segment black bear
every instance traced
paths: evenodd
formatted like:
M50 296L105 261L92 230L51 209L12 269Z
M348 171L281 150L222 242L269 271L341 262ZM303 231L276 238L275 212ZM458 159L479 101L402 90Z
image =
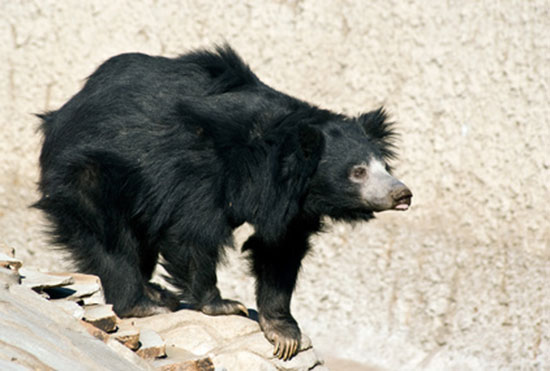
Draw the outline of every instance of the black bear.
M177 309L180 299L206 314L247 314L246 306L236 301L222 298L217 287L216 267L226 246L232 245L232 230L247 221L256 231L244 244L255 277L259 323L266 336L275 346L274 355L286 360L298 352L301 332L290 312L290 303L302 259L309 250L309 236L321 230L323 216L346 221L370 220L375 212L390 209L406 210L413 196L406 186L391 175L387 161L394 156L394 131L381 108L352 118L324 110L279 92L262 83L236 53L227 45L211 50L197 50L172 59L135 53L116 56L105 62L90 76L82 89L58 110L41 114L44 142L40 157L41 174L39 184L41 199L34 205L43 210L51 222L53 239L70 252L79 270L99 276L104 287L106 299L120 316L143 316ZM160 256L172 284L181 291L177 295L149 282Z

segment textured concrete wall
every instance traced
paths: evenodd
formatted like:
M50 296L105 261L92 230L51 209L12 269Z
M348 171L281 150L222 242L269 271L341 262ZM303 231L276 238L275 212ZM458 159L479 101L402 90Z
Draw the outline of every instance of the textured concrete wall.
M41 138L36 132L37 120L30 113L57 108L79 89L87 75L106 58L121 52L136 51L173 56L196 47L228 39L264 81L281 90L327 108L354 114L384 104L400 126L401 138L397 174L414 190L413 208L407 213L387 213L367 225L333 225L328 233L316 239L314 252L307 258L293 305L297 318L318 348L328 353L391 368L428 368L485 369L494 367L534 369L550 367L550 224L547 218L550 200L550 6L548 1L312 1L219 2L165 1L0 1L0 239L17 249L27 265L57 268L63 264L56 253L46 249L41 215L26 207L36 199L37 161ZM244 277L246 266L232 253L220 276L223 292L253 305L253 280Z

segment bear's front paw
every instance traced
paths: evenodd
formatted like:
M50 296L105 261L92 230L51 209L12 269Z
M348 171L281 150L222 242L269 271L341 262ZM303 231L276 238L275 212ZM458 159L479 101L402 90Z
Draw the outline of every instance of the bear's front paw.
M201 306L200 309L203 313L210 315L231 315L229 314L242 315L248 317L249 315L248 309L241 303L237 301L228 299L221 299L221 298Z
M273 354L278 358L286 361L292 358L298 352L300 345L301 332L295 320L291 316L274 319L259 315L259 322L262 330L265 336L274 346L274 350Z

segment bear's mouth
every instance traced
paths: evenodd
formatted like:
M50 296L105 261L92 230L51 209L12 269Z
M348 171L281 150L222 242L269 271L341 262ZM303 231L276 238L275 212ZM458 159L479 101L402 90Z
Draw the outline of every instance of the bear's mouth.
M394 208L396 210L404 211L408 209L411 203L412 194L409 191L398 199L396 200Z

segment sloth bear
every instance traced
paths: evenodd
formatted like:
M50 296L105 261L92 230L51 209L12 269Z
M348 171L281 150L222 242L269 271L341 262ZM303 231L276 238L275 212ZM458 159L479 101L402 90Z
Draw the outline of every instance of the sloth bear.
M256 292L259 323L267 339L275 345L275 356L286 360L297 354L302 334L290 311L290 302L302 260L310 248L308 238L322 228L322 216L347 221L370 220L375 212L391 209L407 210L413 196L407 187L391 175L388 160L394 156L394 131L381 108L352 118L324 110L273 89L263 83L227 44L212 50L197 50L172 59L135 53L116 56L106 61L90 76L82 89L58 110L41 114L44 142L40 157L40 200L34 205L44 211L51 222L53 241L69 251L79 270L100 276L106 298L120 316L145 316L177 309L181 300L209 315L248 314L246 306L236 301L222 298L217 287L216 266L223 255L224 247L232 245L232 231L246 221L256 230L241 249L247 253L256 282ZM160 255L170 283L180 290L177 295L149 282Z

